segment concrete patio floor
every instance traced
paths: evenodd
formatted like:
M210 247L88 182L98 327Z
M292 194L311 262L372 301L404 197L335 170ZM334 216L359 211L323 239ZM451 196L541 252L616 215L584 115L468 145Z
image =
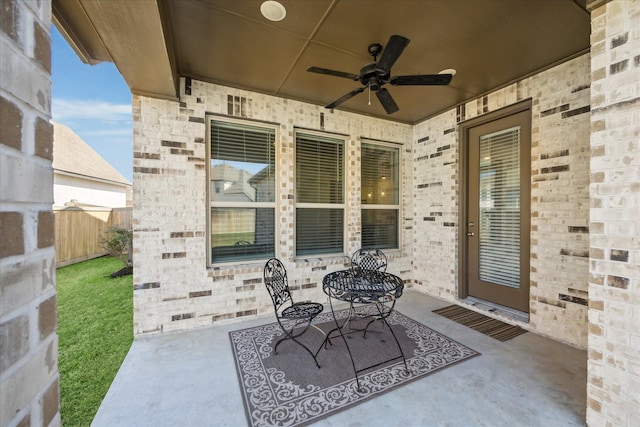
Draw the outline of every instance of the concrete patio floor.
M481 355L432 374L320 421L315 426L561 426L585 426L586 390L586 352L529 332L505 342L498 341L433 313L434 309L450 304L409 289L395 307L404 314L449 337L481 353ZM136 426L247 426L246 419L228 333L232 331L275 321L271 315L191 331L138 338L134 342L93 422L93 427Z

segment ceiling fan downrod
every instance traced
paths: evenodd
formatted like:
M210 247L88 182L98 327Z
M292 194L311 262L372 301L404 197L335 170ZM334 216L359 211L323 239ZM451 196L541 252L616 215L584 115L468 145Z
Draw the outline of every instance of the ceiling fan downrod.
M377 62L377 57L380 53L382 50L382 45L378 43L373 43L375 44L371 44L368 46L368 50L369 54L373 57L374 62Z

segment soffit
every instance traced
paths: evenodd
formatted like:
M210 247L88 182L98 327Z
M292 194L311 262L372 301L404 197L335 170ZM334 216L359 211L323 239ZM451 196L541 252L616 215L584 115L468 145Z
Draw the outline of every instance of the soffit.
M147 0L132 1L112 0L105 1L95 0L53 0L52 5L54 22L64 36L84 62L93 64L105 61L113 62L123 77L133 93L137 93L164 98L176 99L177 77L172 59L171 46L166 43L164 23L161 19L161 12L156 2Z
M341 105L340 109L407 123L414 123L559 62L589 50L590 18L582 2L571 0L536 1L526 0L280 0L287 10L287 17L279 22L268 21L259 14L261 0L208 0L101 2L94 0L54 0L54 15L66 18L60 24L74 33L90 58L113 61L133 91L162 97L175 96L176 77L183 76L324 106L361 85L351 80L306 72L309 65L357 74L362 66L372 61L366 49L371 42L385 44L392 33L402 35L412 40L391 70L393 75L432 74L448 68L456 68L457 74L447 87L403 86L386 85L401 110L388 116L376 100L365 91Z

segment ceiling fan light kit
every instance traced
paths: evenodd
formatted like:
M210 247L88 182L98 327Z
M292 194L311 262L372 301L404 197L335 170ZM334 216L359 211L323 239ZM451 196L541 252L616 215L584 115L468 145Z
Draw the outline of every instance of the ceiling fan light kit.
M449 85L456 70L450 69L444 70L437 74L397 76L391 77L391 69L411 40L399 35L392 35L384 49L380 43L369 44L368 51L373 58L373 62L362 67L359 75L317 67L309 67L306 71L359 81L363 86L346 94L329 104L324 108L333 109L366 89L373 90L388 115L400 110L388 90L382 87L388 83L394 86L404 86ZM380 61L376 60L380 54Z

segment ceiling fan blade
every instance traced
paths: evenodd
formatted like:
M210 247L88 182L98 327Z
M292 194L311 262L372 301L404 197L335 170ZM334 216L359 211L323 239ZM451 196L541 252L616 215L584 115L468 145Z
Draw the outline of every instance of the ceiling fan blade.
M334 76L338 77L347 78L356 81L358 80L360 76L355 74L338 71L317 67L308 67L307 71L321 74Z
M391 78L389 82L393 85L447 85L451 82L452 78L452 74L433 74L429 75L419 75L397 76Z
M384 88L377 91L376 94L379 100L387 113L387 114L391 114L399 110L399 108L395 102L388 90Z
M389 40L376 66L376 71L383 74L389 74L391 68L410 41L410 40L402 36L396 35L392 35Z
M354 96L364 91L364 87L362 87L357 89L350 92L329 104L324 108L331 109L332 109L336 107Z

